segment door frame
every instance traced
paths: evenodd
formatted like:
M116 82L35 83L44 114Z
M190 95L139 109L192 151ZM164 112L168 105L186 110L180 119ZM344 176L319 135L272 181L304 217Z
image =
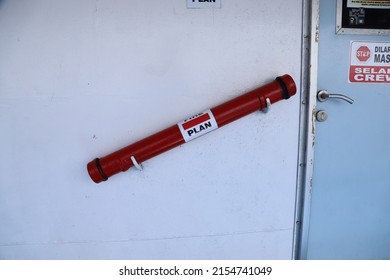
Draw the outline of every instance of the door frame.
M302 58L300 112L299 139L297 170L295 218L294 223L294 235L292 257L294 260L307 258L311 199L315 138L315 123L317 82L318 72L319 11L319 0L303 0L302 50L301 52Z

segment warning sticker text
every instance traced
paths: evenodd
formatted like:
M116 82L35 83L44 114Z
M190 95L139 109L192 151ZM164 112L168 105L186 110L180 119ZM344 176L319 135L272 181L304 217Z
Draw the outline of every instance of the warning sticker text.
M350 50L349 82L354 83L390 83L390 42L382 42L360 41L353 41L352 40Z

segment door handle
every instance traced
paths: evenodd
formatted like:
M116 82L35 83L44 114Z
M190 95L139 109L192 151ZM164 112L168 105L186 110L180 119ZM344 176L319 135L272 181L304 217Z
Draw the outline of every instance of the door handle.
M349 97L342 94L330 94L325 90L319 90L317 94L317 98L320 102L324 102L328 100L330 98L334 98L341 99L351 104L353 104L354 100L350 98Z

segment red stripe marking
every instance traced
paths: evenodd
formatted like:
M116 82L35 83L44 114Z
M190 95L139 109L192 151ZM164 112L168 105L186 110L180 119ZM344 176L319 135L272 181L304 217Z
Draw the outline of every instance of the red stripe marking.
M182 124L182 127L186 130L194 126L204 122L210 119L210 118L209 114L204 114L194 119Z

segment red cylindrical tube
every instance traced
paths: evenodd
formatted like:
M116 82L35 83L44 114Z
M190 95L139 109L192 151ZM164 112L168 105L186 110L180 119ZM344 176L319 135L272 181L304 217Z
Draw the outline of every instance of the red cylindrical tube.
M134 158L138 162L143 162L157 155L198 137L258 110L261 110L267 107L267 101L272 104L283 99L287 99L296 93L296 86L294 80L287 74L277 78L272 82L213 108L203 113L199 114L139 141L104 157L96 159L88 163L87 167L90 177L96 184L106 180L111 176L122 171L126 171L135 164L133 162Z

